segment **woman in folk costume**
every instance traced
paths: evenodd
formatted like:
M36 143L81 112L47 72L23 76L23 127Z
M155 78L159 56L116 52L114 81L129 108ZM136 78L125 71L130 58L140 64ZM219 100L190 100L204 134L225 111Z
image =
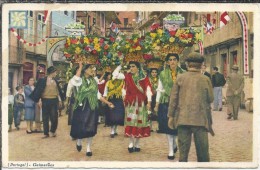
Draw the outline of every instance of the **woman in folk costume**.
M150 82L152 86L152 90L153 96L152 94L151 109L152 113L151 120L152 121L157 121L157 112L154 111L154 110L156 103L156 91L158 87L158 70L159 72L158 68L153 67L148 70L150 70L149 79ZM152 132L153 132L152 123L151 121L151 126L150 125L151 131Z
M124 79L125 83L125 88L126 94L124 99L125 107L125 123L124 121L125 129L125 136L130 138L128 149L129 153L136 152L140 152L140 147L139 142L142 137L150 137L150 122L148 118L148 111L151 107L151 98L152 96L151 85L148 77L143 74L141 66L139 62L133 61L129 62L130 69L130 73L123 74L119 72L123 66L118 66L113 73L113 78L118 79Z
M117 136L117 126L119 125L123 126L124 124L124 122L125 110L123 101L122 92L124 85L124 80L116 79L110 79L106 84L103 97L104 96L110 102L116 107L112 109L112 108L107 107L106 110L106 124L109 126L111 126L111 131L110 135L113 139L116 134Z
M97 110L98 106L98 99L107 104L111 107L114 107L113 104L104 99L98 91L97 81L92 77L93 73L93 65L88 64L83 68L82 62L79 62L79 68L75 76L71 79L73 85L77 92L75 98L74 110L73 115L71 126L71 131L70 133L71 137L77 139L76 149L80 152L82 148L82 139L87 137L87 149L86 156L92 156L91 145L93 137L97 134L98 116ZM82 79L80 76L82 71L83 74Z
M168 66L160 73L159 77L159 81L157 91L155 111L158 111L158 121L159 125L160 133L165 133L167 136L168 141L169 149L168 159L172 160L175 158L175 154L177 151L176 136L177 138L177 130L173 130L168 127L168 116L167 118L169 102L170 94L170 93L178 74L180 74L184 72L178 65L179 61L179 55L175 53L169 53L166 57L165 61L166 61Z

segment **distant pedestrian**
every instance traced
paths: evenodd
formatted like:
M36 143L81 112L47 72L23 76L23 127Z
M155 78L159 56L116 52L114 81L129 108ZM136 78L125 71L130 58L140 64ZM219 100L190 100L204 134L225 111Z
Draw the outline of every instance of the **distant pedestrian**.
M209 151L208 136L208 132L210 132L214 135L211 127L212 121L210 104L213 100L213 96L212 87L210 80L205 76L200 73L201 65L205 58L196 52L189 54L186 60L188 65L188 72L178 75L170 95L170 101L168 111L168 118L169 116L168 126L172 129L178 129L178 143L180 156L179 159L180 162L187 162L193 134L197 156L198 162L210 162Z
M50 130L51 134L52 137L56 137L56 132L58 124L58 106L61 106L64 99L61 89L56 79L53 79L57 76L57 71L55 67L52 66L47 69L48 76L47 76L43 78L39 79L33 92L31 93L30 97L36 102L38 102L41 98L42 106L42 116L43 120L44 136L43 138L48 138L49 136L49 120L51 120L51 126Z
M206 65L204 63L201 68L201 73L206 76L209 77L210 81L211 79L211 74L206 71Z
M9 90L8 93L8 122L9 128L8 132L11 132L12 131L13 117L13 110L14 100L14 96L13 96L10 88L7 90Z
M19 125L20 127L21 115L22 110L23 112L24 107L24 103L25 99L23 93L23 86L18 86L16 87L17 93L14 97L14 104L13 108L14 114L14 121L16 129L18 130L20 129Z
M227 104L228 108L227 109L228 119L234 118L234 120L237 120L238 118L238 114L239 108L241 101L241 94L243 90L244 86L244 80L243 76L238 74L238 69L240 68L236 65L233 65L232 68L232 72L231 74L227 76L227 83L228 85L226 93L227 100Z
M215 111L220 110L218 111L222 111L222 87L225 85L226 81L223 75L224 74L219 73L218 71L218 67L213 67L213 72L214 74L212 76L212 83L214 90L214 106L213 110Z
M32 77L30 77L28 83L29 84L24 87L25 99L25 114L24 119L25 119L27 124L27 128L26 132L27 134L31 134L33 130L33 122L35 119L36 103L28 96L31 94L35 87L34 86L34 78Z

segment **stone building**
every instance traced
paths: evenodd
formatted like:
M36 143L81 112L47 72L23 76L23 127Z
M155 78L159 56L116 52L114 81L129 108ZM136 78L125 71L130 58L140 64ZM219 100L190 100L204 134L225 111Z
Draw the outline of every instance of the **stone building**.
M20 38L24 39L27 43L26 44L20 42L16 36L10 31L9 32L9 80L8 85L13 91L17 85L23 85L27 84L30 77L33 77L37 79L41 77L45 76L47 63L46 60L46 43L42 40L46 38L46 36L50 36L51 30L50 23L44 23L44 11L28 11L28 17L27 15L28 21L28 25L27 29L15 29ZM37 44L35 45L29 45L28 43Z

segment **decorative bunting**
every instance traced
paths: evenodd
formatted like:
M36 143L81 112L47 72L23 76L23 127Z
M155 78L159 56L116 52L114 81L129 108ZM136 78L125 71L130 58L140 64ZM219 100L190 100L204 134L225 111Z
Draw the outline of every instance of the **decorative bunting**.
M40 41L36 43L27 42L27 41L21 38L22 37L18 35L18 34L14 29L14 28L9 29L12 31L10 32L14 32L13 33L19 41L26 45L31 46L38 46L42 44L47 40L48 36L47 36Z

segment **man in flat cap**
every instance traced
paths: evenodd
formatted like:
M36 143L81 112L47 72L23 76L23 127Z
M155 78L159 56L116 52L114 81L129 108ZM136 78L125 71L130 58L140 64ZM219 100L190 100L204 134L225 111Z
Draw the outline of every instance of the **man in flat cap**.
M231 119L233 117L234 121L238 119L238 112L241 100L241 94L243 90L244 86L244 78L240 75L238 73L238 69L239 69L237 65L234 65L233 64L231 73L232 74L228 75L227 80L228 87L226 92L227 102L227 107L228 105L227 112L228 116L227 119Z
M188 156L191 144L192 133L193 135L196 148L197 158L197 162L209 162L210 160L209 154L208 133L209 131L213 136L214 133L211 127L212 123L210 103L213 102L213 91L211 83L211 80L207 77L201 74L200 70L204 59L199 53L193 53L189 54L186 60L188 68L188 72L178 75L174 86L171 92L170 101L168 111L168 118L169 116L168 126L172 129L178 129L178 143L180 156L179 157L180 162L188 162Z
M64 100L64 96L60 87L56 79L53 78L55 78L57 74L57 70L55 67L51 66L47 69L47 76L38 80L38 81L33 92L32 92L30 96L35 102L39 102L39 100L42 104L42 116L43 120L44 136L43 138L48 138L49 136L49 119L51 122L51 126L50 130L51 134L52 137L56 137L56 131L58 123L58 106L62 104L62 100Z

